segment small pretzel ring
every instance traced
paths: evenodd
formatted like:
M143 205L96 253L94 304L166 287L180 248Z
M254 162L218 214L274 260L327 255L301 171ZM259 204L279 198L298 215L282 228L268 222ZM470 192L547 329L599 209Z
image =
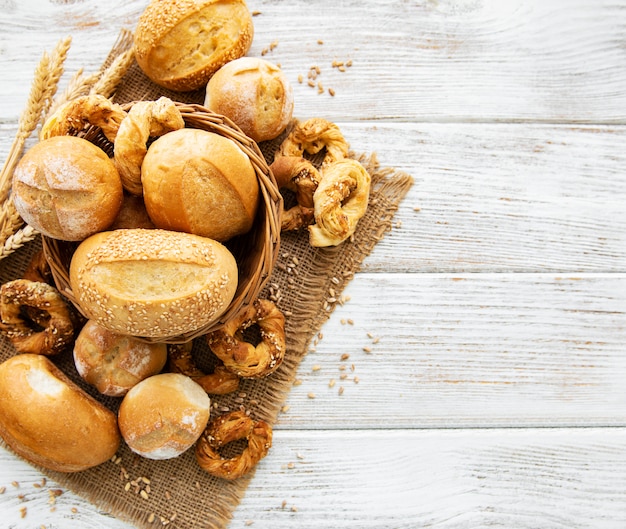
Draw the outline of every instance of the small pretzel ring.
M333 164L326 169L322 181L314 193L314 204L315 224L309 226L310 244L315 247L335 246L347 239L354 233L357 223L365 213L368 205L371 180L370 175L360 163L354 159L346 158Z
M150 138L164 135L169 132L183 128L185 124L181 112L172 100L164 96L155 101L141 101L134 104L120 125L114 144L114 159L124 188L133 195L141 196L143 192L141 177L141 166L147 152L147 143Z
M241 411L234 411L216 418L211 421L196 445L195 453L197 461L200 467L211 475L229 480L233 480L245 475L253 469L259 461L267 455L272 443L272 429L269 424L263 421L255 421ZM247 439L247 445L239 455L224 460L218 452L224 445L240 439Z
M63 104L47 119L42 128L40 135L42 140L55 136L74 134L83 130L89 125L99 126L109 142L114 142L120 125L126 114L120 105L113 102L104 96L96 94L92 94L79 97Z
M68 306L57 289L46 283L32 281L25 279L16 279L3 284L0 288L0 329L13 344L19 353L30 353L46 355L53 355L60 352L72 342L74 335L74 328Z
M168 367L171 372L180 373L188 376L200 385L208 394L217 395L225 395L236 391L239 387L239 376L227 369L222 365L216 366L212 373L207 374L198 368L192 356L192 342L182 344L168 344Z
M285 352L285 320L284 316L272 301L265 299L257 299L253 304L249 306L236 317L229 321L221 328L206 335L207 343L215 355L224 363L225 367L241 377L248 378L257 378L264 377L275 371L282 362ZM254 324L258 324L261 336L261 340L256 346L242 339L243 331Z

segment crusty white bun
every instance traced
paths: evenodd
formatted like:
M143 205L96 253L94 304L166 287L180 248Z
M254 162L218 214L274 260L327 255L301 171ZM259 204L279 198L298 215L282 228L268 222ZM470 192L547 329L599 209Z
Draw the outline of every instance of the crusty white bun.
M83 315L111 331L138 337L155 338L168 338L190 333L215 321L225 312L234 296L238 281L237 263L231 252L219 242L192 234L156 229L122 229L95 234L81 243L73 255L70 265L70 283L73 294Z
M134 47L137 63L146 75L155 83L175 91L188 91L197 89L206 85L211 75L224 64L246 54L252 43L254 32L252 16L244 0L171 0L151 2L140 16L134 35Z
M114 164L104 151L87 140L73 136L55 136L39 142L26 152L14 170L11 196L17 211L28 224L44 235L51 238L69 241L79 241L99 231L106 229L114 220L122 205L123 194L120 176Z
M73 382L45 356L32 354L20 354L10 358L0 365L0 434L9 447L26 460L47 469L63 472L78 472L98 465L110 459L116 452L121 441L115 414L86 393Z
M199 129L185 128L166 134L155 141L149 148L142 165L142 181L145 205L149 215L156 226L160 228L196 234L223 242L235 236L248 232L253 225L259 201L259 185L256 173L250 159L235 142L219 134Z
M206 89L205 106L214 112L226 116L236 123L245 134L257 142L274 139L284 131L292 118L294 106L293 90L286 76L278 66L264 59L253 57L241 57L222 66L210 79Z
M177 373L162 373L146 379L132 388L123 399L118 412L118 421L122 436L132 451L146 458L159 460L175 458L194 445L206 427L210 416L210 399L201 386L185 375Z
M77 371L84 380L98 389L101 394L116 397L124 396L131 388L144 379L159 373L165 365L167 360L167 345L163 343L140 340L134 337L113 332L100 326L94 320L89 320L83 327L77 337L74 345L73 356Z

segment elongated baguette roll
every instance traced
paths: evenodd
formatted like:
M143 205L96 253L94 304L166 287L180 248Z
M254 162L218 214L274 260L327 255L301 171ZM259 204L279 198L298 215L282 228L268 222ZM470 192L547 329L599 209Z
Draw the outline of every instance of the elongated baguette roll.
M234 296L238 281L237 263L231 252L219 242L192 234L156 229L123 229L95 234L81 243L74 253L70 266L70 284L75 297L84 315L105 328L118 333L149 338L166 338L192 332L215 321L228 307Z
M116 452L121 441L116 415L86 393L75 384L46 357L28 353L13 356L0 365L0 434L6 443L20 456L33 463L48 469L63 472L77 472L100 464L110 459Z

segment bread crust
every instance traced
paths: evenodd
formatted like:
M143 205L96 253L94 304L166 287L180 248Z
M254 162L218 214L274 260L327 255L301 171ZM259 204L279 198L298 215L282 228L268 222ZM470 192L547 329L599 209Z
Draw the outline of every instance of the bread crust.
M156 84L175 91L191 91L205 86L212 74L229 61L244 56L250 48L254 34L252 16L244 0L206 0L202 1L186 0L171 0L169 1L154 1L149 4L140 17L134 36L135 57L141 69Z
M6 443L20 456L32 463L51 470L63 472L78 472L98 465L110 459L116 452L121 441L115 414L83 391L74 383L45 356L27 353L11 357L0 365L0 434Z
M98 233L82 242L76 250L70 264L70 284L78 305L85 316L112 331L133 336L164 339L190 333L215 321L228 307L236 291L238 279L237 263L231 252L219 242L192 234L156 229L125 229Z

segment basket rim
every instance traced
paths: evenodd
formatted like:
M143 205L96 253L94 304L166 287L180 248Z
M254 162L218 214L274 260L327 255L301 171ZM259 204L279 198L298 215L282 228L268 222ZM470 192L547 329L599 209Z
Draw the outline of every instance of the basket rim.
M257 176L260 192L259 209L255 226L248 233L239 236L244 238L254 236L263 238L256 246L257 254L251 272L243 281L240 274L236 293L226 310L212 323L183 334L157 338L141 336L135 337L149 342L174 343L185 343L220 328L255 301L269 280L278 256L280 247L281 219L283 208L283 197L278 188L274 176L257 143L242 132L240 128L230 119L225 116L218 114L199 104L190 104L173 101L180 111L187 128L196 128L215 132L232 140L240 147L249 158ZM69 262L74 250L80 242L68 242L42 235L42 246L57 288L83 316L85 316L71 288L69 276ZM74 135L93 141L101 131L98 127L92 125ZM134 101L121 105L126 112L139 101Z

